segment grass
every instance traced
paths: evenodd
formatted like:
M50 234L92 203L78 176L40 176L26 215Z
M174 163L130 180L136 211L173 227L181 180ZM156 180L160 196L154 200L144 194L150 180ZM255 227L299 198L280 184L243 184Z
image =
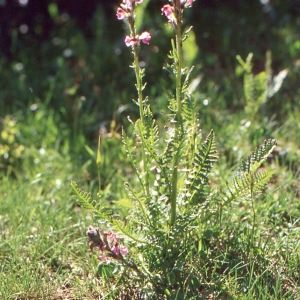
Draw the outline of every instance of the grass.
M112 72L100 93L102 98L107 91L105 107L100 113L102 124L96 110L89 101L81 98L81 94L89 93L92 104L97 102L97 82L86 78L94 72L99 78L103 75L100 70L104 62L94 53L89 61L88 57L78 59L76 63L62 57L57 61L58 75L47 78L46 83L39 87L42 100L29 94L20 69L6 78L13 90L17 90L20 99L15 106L2 110L0 154L0 299L100 299L105 287L115 288L114 283L104 282L97 273L97 259L89 250L85 233L88 226L97 224L90 213L78 207L71 192L70 183L72 179L95 195L98 184L95 158L98 128L105 129L103 147L103 168L101 172L101 188L106 193L107 205L114 209L114 201L127 198L123 183L131 179L132 171L129 166L120 140L120 128L124 124L125 114L135 117L135 109L127 103L133 96L122 89L130 83L125 80L121 89L117 83L120 78ZM300 299L300 162L299 153L300 127L297 89L289 90L288 84L266 104L255 120L249 120L243 109L241 79L231 72L222 77L221 88L214 80L205 78L205 86L194 94L199 104L201 127L205 136L212 127L215 131L220 159L211 179L213 185L223 185L231 176L241 158L247 157L255 147L268 137L274 137L279 143L271 160L265 164L264 168L276 169L276 173L266 190L254 200L255 222L251 202L235 202L223 208L222 219L204 223L198 242L199 253L195 254L194 261L187 262L188 267L196 267L199 275L200 286L198 299ZM153 106L159 125L163 126L164 117L162 107L165 97L156 96ZM85 89L77 91L72 77L81 67L86 75L83 80ZM98 30L95 35L102 38L105 30L97 22L105 22L98 16L94 21ZM297 69L286 81L296 82ZM106 58L113 56L111 47L105 52ZM114 67L118 69L122 65L114 60ZM32 79L35 73L33 68L28 70ZM113 97L113 108L107 113ZM2 96L7 99L9 93L5 91ZM46 45L47 59L50 46ZM95 47L104 47L98 42ZM212 203L216 208L221 203ZM86 67L81 61L89 62ZM73 43L79 43L74 36ZM95 67L91 62L99 63ZM69 89L75 86L75 91ZM29 103L25 106L23 100ZM126 214L126 209L120 213Z
M85 246L84 231L86 224L86 214L76 214L76 208L70 200L70 191L68 183L71 177L71 164L66 162L66 158L55 152L45 154L46 159L39 162L38 166L28 174L23 174L13 179L9 176L2 176L1 193L2 197L1 206L1 289L1 299L51 299L66 283L70 286L75 286L76 279L82 276L87 266L84 258ZM78 293L76 287L72 293Z
M87 163L82 165L74 160L74 156L62 142L56 150L53 143L52 134L63 141L65 133L55 122L48 122L48 135L42 135L40 142L44 147L40 148L35 145L29 129L34 130L41 113L51 113L47 107L40 105L40 113L31 113L30 124L23 123L21 114L16 124L18 140L25 142L23 154L1 169L1 193L0 212L1 239L0 248L0 293L2 299L99 299L102 283L97 274L97 260L89 251L85 234L87 226L95 223L90 214L77 206L71 193L69 184L72 178L95 192L97 184L96 176L92 175L88 182L82 174L86 167L93 169L94 159L86 159ZM277 170L273 180L262 195L254 203L256 217L253 231L253 214L250 202L234 203L223 209L222 221L204 224L200 255L194 256L199 270L199 280L202 285L202 299L298 299L300 292L300 247L299 164L297 139L289 140L290 135L297 137L297 113L293 112L288 120L274 132L280 142L277 153L266 167L271 167ZM244 116L231 115L227 120L224 112L219 112L220 122L213 123L220 141L220 161L213 180L222 182L224 178L229 179L228 166L234 168L240 150L247 156L250 147L243 137L245 133L244 128L236 129ZM116 168L110 176L111 180L102 182L113 201L125 197L123 183L129 178L125 178L127 165L120 151L120 139L116 136L108 138L104 144L104 154L107 165L114 164ZM288 145L288 150L281 145ZM87 151L82 147L82 153ZM207 124L208 128L213 124Z
M89 181L88 169L92 162L89 154L82 144L79 148L80 156L75 154L71 147L72 134L70 129L66 129L57 119L52 109L40 103L35 111L17 112L15 118L9 117L3 120L2 133L13 134L14 139L5 141L10 147L8 160L2 157L1 163L0 208L0 225L1 231L0 254L0 299L93 299L95 294L100 293L100 289L97 279L97 260L89 253L85 234L87 226L94 223L89 214L78 207L73 199L70 186L71 179L76 179L80 184L85 185L92 191L97 184L97 180L91 173ZM108 180L103 180L103 184L111 186L113 190L119 190L124 181L121 176L117 176L118 183L114 177L118 173L117 166L108 168L107 172L102 176ZM103 147L109 152L109 147L119 146L119 138L112 143L109 138ZM116 158L122 156L119 151L110 151ZM114 194L108 191L113 199L120 198L119 192ZM83 155L87 157L84 164L80 165ZM14 148L21 149L18 153Z

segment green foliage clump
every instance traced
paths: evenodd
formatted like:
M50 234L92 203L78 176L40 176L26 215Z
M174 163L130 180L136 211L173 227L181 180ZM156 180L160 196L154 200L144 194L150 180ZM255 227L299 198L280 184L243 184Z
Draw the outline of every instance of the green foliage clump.
M3 118L2 120L0 136L0 169L5 169L9 166L15 166L19 163L25 148L24 145L20 144L18 140L18 135L20 134L19 129L17 125L17 120L8 115Z
M98 257L101 261L106 252L107 259L116 257L113 263L101 262L99 266L104 282L115 277L113 269L118 270L117 283L106 296L112 298L118 295L124 295L124 290L131 290L142 299L147 296L151 299L163 298L170 299L198 299L202 285L201 264L206 263L200 260L201 252L209 226L219 226L219 231L222 231L222 214L225 205L229 205L234 200L242 202L250 199L253 203L257 194L268 184L275 171L256 172L271 153L276 145L274 140L265 141L248 159L242 162L238 175L233 177L233 182L225 192L211 183L211 179L216 179L213 173L214 167L218 161L217 149L214 130L210 131L205 139L202 136L196 102L190 91L189 77L193 68L183 68L182 44L188 37L188 31L182 34L181 24L183 8L179 9L178 3L174 2L174 19L170 19L175 30L176 41L172 40L172 48L168 57L174 62L165 68L173 75L176 89L168 94L168 124L160 131L152 112L148 98L143 98L143 83L144 71L139 64L140 45L134 24L134 6L124 11L125 4L119 9L118 14L131 14L127 20L131 31L130 44L134 58L133 66L136 75L138 99L133 102L139 106L140 118L135 121L129 120L133 127L134 138L128 136L123 129L122 141L136 178L135 185L124 182L129 195L126 201L115 202L120 209L126 205L128 214L123 218L119 213L106 209L104 193L99 189L97 200L93 200L91 195L80 189L74 181L71 185L81 206L94 212L96 218L101 222L101 226L120 233L129 250L129 255L125 257L112 253L112 249L105 248L107 234L103 231L103 239L98 235L98 242L92 241L93 248L98 247L102 253ZM255 220L255 210L253 205L252 242L254 234ZM98 145L99 168L101 168L100 145ZM163 9L167 10L171 7L166 5ZM100 227L95 230L100 233ZM167 18L172 18L167 13Z
M243 70L244 74L244 91L246 103L245 108L246 113L247 113L252 121L255 117L259 110L267 101L270 98L276 93L278 92L282 85L283 81L288 73L287 69L282 70L277 76L273 77L271 67L271 53L272 52L268 51L266 57L266 63L265 70L256 75L253 74L252 69L252 63L253 53L250 53L247 57L245 63L242 59L238 54L237 58Z

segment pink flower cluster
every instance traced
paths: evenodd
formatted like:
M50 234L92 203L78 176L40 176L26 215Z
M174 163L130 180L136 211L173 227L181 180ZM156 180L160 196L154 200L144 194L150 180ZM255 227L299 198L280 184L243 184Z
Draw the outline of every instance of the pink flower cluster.
M131 16L132 16L133 10L133 5L142 3L144 1L142 0L123 0L120 6L117 10L117 14L116 14L118 19L125 19Z
M172 24L174 28L177 26L177 20L175 12L175 2L174 0L174 5L171 5L167 4L162 7L161 12L167 17L168 21L168 22ZM180 8L177 9L177 11L181 11L186 7L192 7L193 1L195 0L180 0Z
M168 4L166 5L164 5L161 10L162 14L163 14L167 17L168 21L169 22L175 27L177 23L176 17L175 15L175 11L174 7Z
M185 7L192 7L193 1L195 0L181 0L180 3L181 1L181 5L183 5Z
M125 19L128 23L133 22L133 17L134 13L133 11L136 4L139 4L143 2L143 0L123 0L119 7L118 7L116 15L119 20ZM138 46L140 41L141 41L145 44L149 44L151 39L151 37L150 33L145 31L141 34L133 37L129 36L126 36L125 41L126 46L129 47L134 47Z
M139 42L140 41L141 41L145 44L149 44L151 39L151 37L150 33L145 31L140 35L135 36L137 37L131 38L130 36L126 36L125 41L125 43L127 47L132 46L137 46Z
M88 241L92 252L94 247L98 248L101 252L98 257L98 259L107 263L109 262L109 258L119 259L123 260L128 253L127 247L119 244L119 239L116 233L103 231L100 235L100 229L89 226L87 231Z

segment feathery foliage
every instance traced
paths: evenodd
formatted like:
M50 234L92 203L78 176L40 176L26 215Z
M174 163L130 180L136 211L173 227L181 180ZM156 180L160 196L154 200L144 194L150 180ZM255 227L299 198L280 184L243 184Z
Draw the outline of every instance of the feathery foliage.
M225 202L230 202L234 200L239 199L251 197L253 200L253 194L261 191L269 182L271 178L275 172L274 170L270 171L260 172L256 172L259 168L266 160L270 155L278 143L272 139L264 141L263 145L259 146L255 150L247 159L242 161L237 175L234 176L232 184L228 185L228 189L225 198Z
M78 187L76 182L72 181L71 182L71 186L74 193L77 197L77 201L80 206L88 210L91 210L94 214L96 218L107 221L107 223L111 220L112 211L106 207L101 207L101 204L91 199L91 194L84 191Z
M133 126L133 137L129 137L123 129L122 140L128 158L138 180L124 183L129 195L130 210L124 218L117 214L108 215L104 208L94 204L89 195L78 188L73 182L72 187L82 207L92 210L101 221L122 234L130 253L128 261L119 255L115 256L124 267L128 267L128 274L132 271L135 287L151 299L188 299L198 293L201 285L198 279L199 275L190 264L199 254L203 230L208 224L219 217L218 212L213 206L219 199L219 207L236 199L243 200L251 199L263 189L273 175L274 171L257 172L259 168L271 153L276 145L275 140L269 140L255 150L241 165L238 174L234 176L233 181L225 193L211 187L210 180L213 167L218 160L214 130L210 131L205 140L202 139L202 134L198 118L197 103L190 93L189 79L193 68L187 69L182 66L182 43L186 40L188 33L181 33L183 7L182 1L173 1L174 9L168 12L167 17L174 12L176 21L172 20L176 34L176 41L172 40L169 57L173 63L166 68L174 78L176 90L169 94L168 113L168 123L163 131L159 131L148 101L143 95L144 85L142 81L145 70L139 66L139 45L131 45L134 59L133 67L135 71L138 100L133 102L139 106L140 118L134 122L129 119ZM239 59L245 71L244 83L248 109L253 115L266 100L268 95L268 82L271 72L269 66L263 74L255 76L252 73L251 54L245 62ZM134 24L134 17L127 19L131 32L131 41L136 41L136 34ZM164 9L169 10L171 5L166 5ZM119 9L119 14L124 13L124 9ZM158 143L163 136L163 143ZM135 4L128 9L134 9ZM127 4L123 2L122 8Z
M208 193L205 193L205 188L209 185L209 180L208 176L211 171L213 165L217 160L216 152L216 148L213 129L209 134L204 142L196 153L194 159L192 163L192 167L191 171L188 176L188 180L191 182L189 185L188 191L190 200L192 203L205 201Z
M253 66L252 63L253 53L249 53L245 62L238 54L237 59L244 71L244 92L246 103L245 110L249 115L252 120L256 114L263 104L276 93L278 92L288 72L287 69L282 70L277 75L273 77L272 73L271 64L271 53L269 50L266 55L266 60L265 71L263 71L258 74L254 75L252 71Z
M246 159L246 161L242 160L242 162L240 168L240 172L248 172L246 173L254 172L263 164L270 155L274 149L277 145L277 143L274 139L264 140L264 144L256 148L254 152Z

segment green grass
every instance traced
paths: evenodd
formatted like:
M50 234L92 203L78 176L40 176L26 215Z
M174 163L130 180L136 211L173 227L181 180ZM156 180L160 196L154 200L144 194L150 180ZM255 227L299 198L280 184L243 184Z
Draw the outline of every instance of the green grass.
M0 247L0 294L2 299L85 299L97 299L101 293L103 283L97 274L97 258L90 253L85 235L87 226L96 224L91 215L77 206L70 189L70 180L75 180L95 193L97 185L95 161L90 154L86 156L85 165L75 159L81 153L87 153L83 146L77 155L68 151L68 143L62 143L55 149L53 135L62 140L68 136L68 131L59 130L60 124L48 121L47 134L42 134L39 143L27 130L36 128L40 115L50 110L41 105L39 114L31 113L30 124L22 123L22 114L15 125L18 133L16 139L24 144L24 152L6 165L2 164L0 192L1 196L0 209L1 242ZM290 112L290 117L284 124L273 129L280 145L273 158L263 167L276 169L276 174L264 193L257 198L254 203L256 217L253 231L253 214L250 202L236 203L224 207L221 222L215 220L203 225L203 237L201 241L201 250L192 263L198 268L202 299L283 299L298 299L300 294L300 244L299 161L297 143L298 129L297 112ZM234 170L238 157L247 155L253 145L244 137L252 134L238 127L244 114L226 116L225 112L218 112L219 121L205 126L215 128L221 157L212 179L217 184L225 179L229 180L230 168ZM130 172L122 151L118 136L105 139L103 155L106 161L107 173L102 174L103 186L108 194L107 199L112 199L106 205L113 205L113 201L125 197L123 183L131 178L126 177ZM84 170L94 169L88 182L82 174ZM296 137L291 141L290 136Z
M85 235L86 230L89 225L94 223L90 214L79 207L73 197L70 185L71 180L75 180L90 190L96 190L97 185L96 170L92 170L96 159L85 149L84 144L77 144L78 153L72 147L72 131L59 121L53 110L40 103L35 111L17 112L15 118L9 117L3 120L1 137L14 136L10 139L2 139L2 146L6 143L9 147L8 158L1 157L0 165L1 169L0 176L1 180L0 189L0 226L1 230L0 249L0 299L93 299L100 291L99 283L97 277L97 259L90 253ZM106 157L103 164L109 166L103 174L103 183L107 190L107 199L118 199L122 197L119 191L123 185L124 180L120 173L118 164L110 166L111 160ZM119 139L108 138L102 147L114 157L116 163L122 157L122 151L118 151L120 144ZM77 140L84 139L84 135ZM13 149L22 149L17 152Z
M14 178L3 175L1 182L1 235L0 253L1 257L1 284L0 293L2 299L52 299L65 285L72 286L72 293L83 296L88 290L86 278L81 288L79 287L82 277L88 268L87 264L88 256L84 255L86 251L85 229L88 221L86 213L79 211L71 200L69 184L72 173L71 163L57 152L45 153L46 159L42 160L28 172L24 172ZM91 269L94 264L90 263Z

